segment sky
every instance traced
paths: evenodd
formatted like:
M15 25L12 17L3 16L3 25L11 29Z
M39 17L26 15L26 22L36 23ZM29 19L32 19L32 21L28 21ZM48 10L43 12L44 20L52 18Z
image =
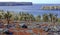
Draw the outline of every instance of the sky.
M0 2L31 2L35 4L40 4L44 3L45 5L45 3L50 4L60 4L60 0L0 0Z

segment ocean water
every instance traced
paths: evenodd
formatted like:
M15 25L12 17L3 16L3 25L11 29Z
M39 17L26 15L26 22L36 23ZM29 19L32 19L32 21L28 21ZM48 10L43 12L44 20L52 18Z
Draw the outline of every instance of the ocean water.
M58 14L58 17L60 17L60 10L41 10L39 9L43 6L60 6L60 4L34 4L32 5L26 5L22 6L24 5L18 6L0 6L0 10L9 11L13 12L14 11L16 13L23 12L27 12L34 15L34 16L46 14L53 13L54 14Z

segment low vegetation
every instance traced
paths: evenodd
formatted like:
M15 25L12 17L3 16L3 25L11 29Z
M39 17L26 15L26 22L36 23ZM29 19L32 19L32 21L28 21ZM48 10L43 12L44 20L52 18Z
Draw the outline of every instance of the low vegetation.
M47 14L43 14L42 16L40 15L35 16L32 14L25 12L20 12L16 15L17 14L13 14L9 11L6 12L2 11L4 12L0 11L0 19L6 19L8 22L8 24L10 20L14 20L18 21L16 20L23 21L29 21L27 22L31 21L34 22L32 21L39 22L56 22L60 21L59 18L60 20L60 18L56 17L59 15L51 13Z

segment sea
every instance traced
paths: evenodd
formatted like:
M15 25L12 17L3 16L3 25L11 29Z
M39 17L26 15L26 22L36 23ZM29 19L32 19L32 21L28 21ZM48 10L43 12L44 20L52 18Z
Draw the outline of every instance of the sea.
M0 6L0 10L4 10L5 12L8 11L15 13L19 14L17 13L22 12L27 12L34 15L34 16L41 15L42 17L43 14L47 14L51 13L54 14L58 14L58 18L60 18L60 10L41 10L40 8L43 6L60 6L60 4L35 4L31 5L25 5L13 6Z

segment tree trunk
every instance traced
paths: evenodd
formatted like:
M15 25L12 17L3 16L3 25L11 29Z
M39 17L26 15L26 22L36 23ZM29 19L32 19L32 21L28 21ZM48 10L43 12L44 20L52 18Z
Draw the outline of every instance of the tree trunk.
M9 24L9 18L7 16L7 24Z

